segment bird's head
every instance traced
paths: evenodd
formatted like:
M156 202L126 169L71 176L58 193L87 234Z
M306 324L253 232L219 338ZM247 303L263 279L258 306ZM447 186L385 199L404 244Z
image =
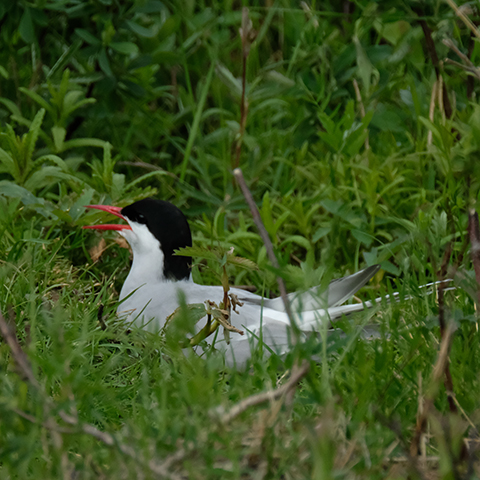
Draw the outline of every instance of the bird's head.
M124 237L130 245L135 259L141 257L144 263L151 256L152 260L158 256L159 248L163 258L163 275L165 279L178 280L189 279L191 267L191 257L174 256L174 250L192 245L192 240L190 228L186 218L179 208L168 202L152 198L147 198L122 208L113 206L99 205L90 205L86 207L105 211L125 220L128 224L103 224L82 227L87 229L108 230L114 230Z

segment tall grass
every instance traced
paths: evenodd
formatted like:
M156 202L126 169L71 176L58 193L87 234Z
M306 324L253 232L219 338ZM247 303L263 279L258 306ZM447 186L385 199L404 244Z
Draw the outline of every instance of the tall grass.
M476 450L479 386L477 290L469 255L468 212L479 196L478 148L480 111L476 103L478 50L474 32L448 3L369 2L251 3L247 12L234 2L105 1L99 2L14 2L0 7L2 44L0 51L0 308L4 318L0 348L0 478L9 478L421 478L478 478ZM224 369L222 358L185 356L176 341L121 324L115 317L117 293L128 271L129 252L111 236L82 231L81 227L100 218L82 207L91 203L127 204L149 195L175 202L189 217L196 245L234 247L236 254L257 262L259 272L228 267L230 284L249 285L268 295L278 294L276 274L231 170L239 165L257 202L289 290L306 288L379 262L383 268L361 295L362 300L399 290L401 300L337 322L327 340L313 335L286 357L264 356L258 350L245 370ZM426 296L419 285L456 275L457 291ZM202 261L193 270L197 282L213 283L216 278ZM376 334L367 341L360 333L364 325L375 325ZM462 12L475 22L475 8L465 3ZM441 40L451 40L462 56Z

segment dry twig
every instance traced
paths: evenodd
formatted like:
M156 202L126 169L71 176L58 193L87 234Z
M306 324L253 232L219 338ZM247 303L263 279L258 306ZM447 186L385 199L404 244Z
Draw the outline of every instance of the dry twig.
M241 149L246 126L248 110L248 101L246 98L246 80L247 60L250 50L252 42L256 34L252 27L252 23L249 17L249 11L247 7L242 8L242 23L239 32L242 44L242 92L240 108L241 108L240 117L240 129L235 148L235 159L233 168L237 168L239 166L240 162Z
M473 209L470 209L469 216L468 229L471 246L471 256L477 282L477 287L478 305L480 305L480 239L479 220L477 212Z
M357 80L353 78L353 84L356 96L357 102L359 103L361 116L363 118L365 117L366 113L361 94L358 84ZM369 137L367 132L367 135L365 139L365 149L368 150L369 148Z
M236 168L233 173L240 187L252 214L255 223L258 229L263 242L266 248L269 259L275 269L279 270L279 265L274 252L272 243L264 226L259 212L252 195L246 183L240 168ZM285 310L290 320L290 324L296 338L298 335L298 328L295 323L291 310L284 281L280 276L277 276L277 282Z
M419 449L421 438L425 430L430 413L435 409L434 405L434 401L437 395L441 379L445 372L449 359L449 353L454 330L454 326L450 323L447 328L441 342L437 360L434 366L431 381L425 396L425 402L423 406L423 410L418 416L414 435L410 447L410 453L412 456L416 456Z
M480 39L480 33L477 28L465 14L463 9L458 7L454 1L452 0L446 0L450 7L454 10L456 14L462 21L471 31L476 37Z
M422 28L425 38L426 48L435 70L437 81L441 78L441 69L442 65L439 60L431 30L426 21L422 18L419 18L419 23ZM442 98L445 114L447 118L451 118L453 111L446 89L442 85L441 89L439 84L439 89L438 93ZM424 13L420 8L416 8L415 11L420 17L424 17Z
M272 402L282 397L287 394L296 387L300 379L306 375L309 369L309 363L305 362L293 372L287 382L281 386L273 390L264 392L250 396L242 400L225 412L223 406L216 407L209 412L210 416L218 420L224 424L229 422L245 411L249 408L267 402Z

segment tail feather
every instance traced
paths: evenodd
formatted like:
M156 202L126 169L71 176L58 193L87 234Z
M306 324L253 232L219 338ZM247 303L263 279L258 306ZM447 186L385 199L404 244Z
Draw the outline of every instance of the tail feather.
M373 265L351 275L338 279L332 281L326 290L322 291L320 286L315 287L304 292L295 292L291 293L287 296L293 311L310 311L339 306L352 296L370 280L380 269L380 265ZM285 312L283 301L281 297L273 299L260 299L263 303L264 307L281 312Z
M327 309L308 312L302 312L300 319L300 328L303 330L318 330L318 328L325 320L326 315L331 322L343 316L369 309L379 304L383 301L390 302L400 300L400 292L395 292L390 295L386 295L383 297L378 297L371 301L369 300L362 303L335 306ZM437 287L443 284L443 291L449 291L456 290L456 286L447 286L454 280L449 279L441 281L433 282L418 287L421 289L426 289L430 287ZM422 293L422 295L431 295L437 291L433 288ZM408 301L415 297L408 295L402 298Z

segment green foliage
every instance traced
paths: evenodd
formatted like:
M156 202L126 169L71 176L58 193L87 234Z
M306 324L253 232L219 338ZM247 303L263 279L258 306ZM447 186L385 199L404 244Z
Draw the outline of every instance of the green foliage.
M448 4L440 2L304 2L296 6L286 2L250 2L248 13L254 32L243 72L242 12L236 2L161 2L156 0L42 1L0 3L0 309L15 329L41 386L38 390L19 376L7 344L0 343L0 478L78 478L155 477L146 465L150 458L170 459L171 470L190 478L385 478L395 458L404 457L416 420L418 404L430 379L438 344L438 309L434 296L422 296L418 286L435 280L444 263L469 270L467 212L480 196L478 80L444 59L462 60L441 41L448 38L478 66L480 46ZM342 318L326 342L312 335L285 359L254 352L248 372L224 372L222 362L210 350L201 358L182 355L178 340L192 331L181 313L169 337L159 337L119 323L114 317L116 295L128 271L129 252L106 236L106 249L95 264L90 262L100 237L80 230L95 214L85 214L84 206L93 203L127 204L150 195L175 202L191 219L195 247L184 254L199 257L193 272L196 282L252 286L265 295L278 294L276 280L250 212L231 175L240 146L240 165L257 203L289 290L308 288L379 262L383 268L368 288L368 296L400 289L400 297L411 294L414 300L387 307L376 318L381 334L370 342L359 340L360 326L372 320L371 312L356 320ZM462 290L446 300L446 316L458 326L449 356L456 398L469 421L476 422L480 387L476 373L480 362L475 302L478 297L473 275L462 273ZM272 402L267 413L251 410L227 425L216 424L206 412L218 405L228 408L241 399L280 384L295 358L316 359L288 409ZM434 404L440 415L432 418L427 454L439 455L441 478L459 478L460 440L466 436L463 421L448 412L448 396L441 388ZM116 437L111 446L60 419L59 410ZM120 451L119 444L131 445L145 461L133 460ZM432 95L438 67L447 96ZM430 30L440 66L436 66L424 34ZM213 322L194 341L205 347ZM391 470L390 477L419 476L407 470ZM179 461L168 456L182 447L186 453ZM241 118L243 86L246 117ZM470 16L470 4L461 5ZM61 430L51 428L53 418Z

